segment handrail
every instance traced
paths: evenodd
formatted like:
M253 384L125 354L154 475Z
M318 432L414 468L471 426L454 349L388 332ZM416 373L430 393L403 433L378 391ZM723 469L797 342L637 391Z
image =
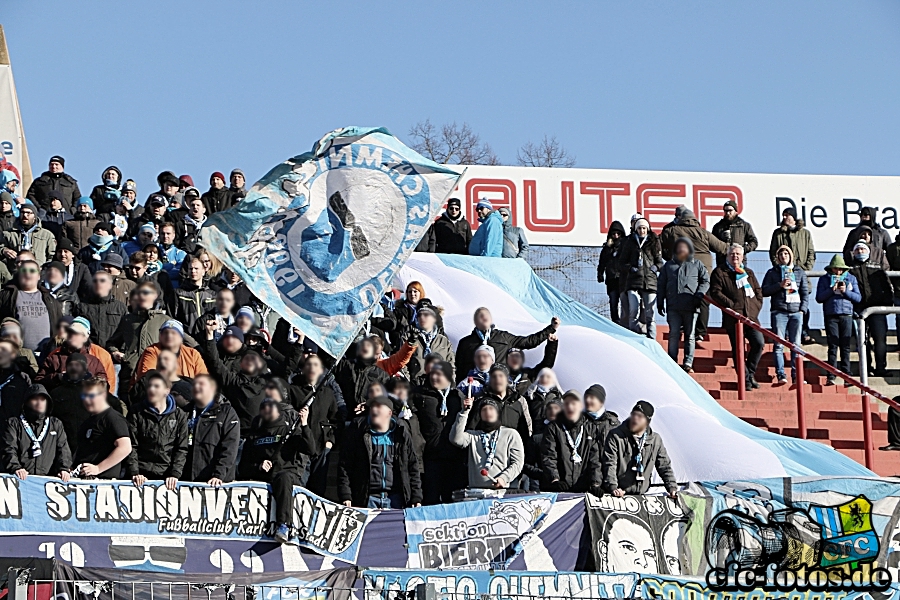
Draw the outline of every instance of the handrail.
M743 326L748 326L797 354L797 371L799 376L797 391L798 427L801 439L806 439L804 386L804 358L823 369L828 373L847 382L861 390L865 465L870 471L874 465L871 411L868 402L867 396L871 396L895 409L900 410L900 404L868 386L865 365L865 347L861 341L860 365L862 381L855 379L816 357L808 354L803 348L781 337L745 316L731 309L724 307L707 295L706 299L713 305L719 308L722 312L735 320L737 324L735 341L738 358L736 369L738 373L738 398L743 401L745 394L745 379L743 355L744 341ZM889 314L900 313L900 307L871 307L872 313L867 308L862 315L877 314ZM864 340L865 327L863 317L860 338Z

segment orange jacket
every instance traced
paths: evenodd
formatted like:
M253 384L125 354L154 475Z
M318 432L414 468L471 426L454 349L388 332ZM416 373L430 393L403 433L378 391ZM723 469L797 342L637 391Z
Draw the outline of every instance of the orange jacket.
M200 374L206 374L208 371L200 353L197 350L183 345L178 354L178 376L181 377L193 378ZM139 360L135 369L131 382L132 386L134 385L150 370L156 369L160 352L160 345L157 343L150 346L144 351Z
M399 350L395 353L385 358L376 360L376 365L393 377L400 371L408 364L415 352L416 347L404 342Z
M110 386L110 390L115 391L114 385L117 384L114 364L109 352L97 344L90 343L88 349L89 353L100 361L106 374L106 379Z

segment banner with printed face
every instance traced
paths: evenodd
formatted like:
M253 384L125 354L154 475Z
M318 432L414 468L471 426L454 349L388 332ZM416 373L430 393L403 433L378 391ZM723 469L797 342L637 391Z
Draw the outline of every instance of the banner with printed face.
M809 477L797 478L691 483L676 502L660 496L585 498L592 539L592 549L598 570L679 577L700 577L711 592L731 592L760 588L787 593L821 590L851 594L865 592L890 595L900 578L900 483L896 480L855 477Z
M198 484L179 484L175 490L167 490L162 482L151 481L138 488L129 481L72 480L66 484L60 480L34 476L24 481L9 475L0 477L0 536L9 535L27 536L36 534L110 536L110 556L119 567L128 567L145 562L145 552L134 553L131 549L145 546L155 538L168 538L170 550L157 552L174 558L169 562L183 564L185 539L206 538L229 540L270 540L275 527L274 508L267 485L254 482L233 483L215 487ZM294 487L294 525L299 531L298 544L315 552L351 563L356 560L370 512L337 504L321 498L302 488Z
M631 215L640 212L657 232L674 218L674 209L683 204L692 211L700 225L710 230L723 216L723 204L734 201L742 218L751 224L759 241L759 249L768 252L772 231L780 225L782 211L793 207L813 237L816 250L822 252L841 252L849 231L860 223L859 209L867 205L876 209L875 222L886 229L892 240L900 229L900 176L868 176L701 172L498 166L469 166L452 196L460 198L464 213L475 230L478 225L474 207L481 198L490 199L495 209L504 207L510 210L512 224L523 228L531 245L602 246L613 220L621 221L627 230Z
M350 127L330 132L315 145L312 152L296 156L275 167L251 188L244 200L231 209L212 215L201 231L201 244L244 280L255 295L333 356L341 355L436 217L461 174L428 160L401 143L385 129Z
M549 600L563 598L594 600L615 598L620 599L640 597L637 574L610 574L567 572L513 571L474 571L463 573L448 571L390 570L367 570L362 573L365 592L364 600L400 600L408 597L407 592L414 592L419 584L434 585L437 597L455 600L478 600L488 596L493 600L516 600L524 598L545 598Z
M556 500L556 494L541 494L533 496L520 496L405 509L404 514L409 555L407 567L427 569L503 569L521 551L523 542L538 529Z

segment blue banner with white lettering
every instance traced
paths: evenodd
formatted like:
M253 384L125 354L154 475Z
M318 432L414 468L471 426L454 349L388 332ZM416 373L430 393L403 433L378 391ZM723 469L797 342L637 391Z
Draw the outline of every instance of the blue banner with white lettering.
M294 157L275 167L252 187L245 199L229 210L212 215L201 230L201 244L244 280L253 293L334 357L342 354L436 217L461 174L426 159L381 128L348 127L331 132L317 142L312 151Z
M557 494L546 493L538 495L523 496L515 495L508 498L498 498L406 509L404 515L409 556L407 566L411 568L440 569L503 569L521 552L524 543L538 529L557 499Z
M169 553L178 556L184 553L185 539L201 538L236 541L270 541L275 528L274 507L267 484L252 482L231 483L218 487L180 482L174 490L168 490L162 481L150 481L139 487L129 481L71 480L67 483L58 479L30 476L26 481L8 475L0 477L0 535L110 536L112 558L114 546L135 546L134 540L146 540L137 545L152 543L153 538L164 539L175 548ZM325 500L300 487L294 487L293 525L299 532L296 543L315 552L351 563L357 559L364 531L372 513L364 509L351 508ZM144 552L130 559L113 560L118 567L133 567L144 562Z

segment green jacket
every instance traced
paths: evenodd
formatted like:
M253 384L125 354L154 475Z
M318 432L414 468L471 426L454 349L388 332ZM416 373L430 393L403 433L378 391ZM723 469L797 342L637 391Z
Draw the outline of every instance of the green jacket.
M57 242L53 233L39 225L31 235L31 246L30 250L34 253L37 262L42 265L53 259L56 250ZM13 230L3 232L3 246L13 249L17 252L22 250L24 235L20 225L17 224Z
M814 244L810 231L805 228L802 220L797 220L797 227L793 231L783 224L773 232L769 249L770 259L773 266L778 265L776 254L778 248L783 245L788 246L793 252L795 259L795 264L801 267L805 272L813 269L816 259Z
M117 329L109 339L107 349L111 352L121 351L125 356L119 376L119 381L125 382L129 381L140 357L146 348L158 342L160 328L170 317L162 310L151 310L137 313L129 313L123 316Z

